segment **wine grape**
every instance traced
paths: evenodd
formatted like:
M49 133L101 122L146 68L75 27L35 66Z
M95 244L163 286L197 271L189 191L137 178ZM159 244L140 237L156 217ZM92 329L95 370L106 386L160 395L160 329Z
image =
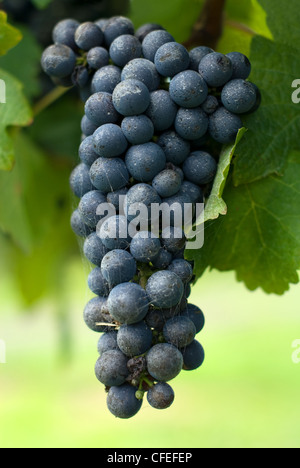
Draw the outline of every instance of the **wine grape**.
M46 48L41 59L42 68L57 84L77 87L84 104L84 114L81 123L82 138L79 149L79 162L70 175L70 186L77 204L71 217L71 228L82 239L84 256L92 265L87 284L94 296L86 305L83 315L84 322L93 331L101 334L97 347L99 356L95 366L96 378L107 388L107 407L115 417L127 419L137 415L146 392L149 405L157 409L167 409L174 402L174 390L167 382L176 378L181 371L198 369L205 360L204 349L196 337L204 328L205 316L199 307L188 302L193 282L198 278L193 262L185 260L185 251L188 246L185 221L185 207L189 208L194 224L197 204L206 204L217 173L222 144L233 144L243 124L243 115L256 111L261 104L261 94L256 85L248 81L252 65L245 55L235 51L224 55L202 45L189 51L159 24L147 23L136 30L131 20L123 16L114 17L79 23L72 19L60 20L52 32L53 44Z

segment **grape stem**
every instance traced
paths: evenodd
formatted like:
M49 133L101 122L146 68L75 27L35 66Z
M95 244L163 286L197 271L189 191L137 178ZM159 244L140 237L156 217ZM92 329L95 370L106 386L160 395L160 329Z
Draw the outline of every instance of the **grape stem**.
M145 382L150 388L154 386L154 383L149 379L145 376L143 378L143 382Z
M231 19L226 19L225 21L225 25L227 25L233 28L243 32L251 36L253 36L256 34L254 30L243 24L239 22L235 21Z
M116 329L120 328L117 326L119 325L107 323L103 322L96 322L95 325L98 326L113 327Z
M56 87L52 90L42 98L36 103L33 109L35 117L41 113L51 105L65 94L72 88Z
M143 373L140 378L140 380L138 390L137 392L139 396L138 400L139 399L143 399L143 396L146 391L145 389L144 391L144 384L145 384L150 388L152 388L154 386L154 382L149 379L145 373Z
M153 270L149 267L144 264L140 264L138 265L139 277L139 283L142 288L145 289L146 287L147 282L149 278L153 273Z
M223 31L224 11L226 0L206 0L200 15L194 26L189 39L182 44L187 48L191 48L197 46L207 46L215 49Z

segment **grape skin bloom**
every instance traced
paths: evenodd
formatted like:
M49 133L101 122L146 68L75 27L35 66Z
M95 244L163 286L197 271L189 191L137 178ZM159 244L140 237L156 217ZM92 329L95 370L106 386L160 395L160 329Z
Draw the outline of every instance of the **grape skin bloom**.
M196 337L204 328L205 316L199 307L188 302L197 271L195 264L184 259L187 241L183 228L183 207L189 205L194 223L197 203L207 203L217 172L222 145L233 144L243 123L243 116L258 111L263 96L257 86L249 81L251 62L241 52L230 52L226 56L202 45L189 51L159 24L147 23L136 30L131 20L123 15L81 23L71 18L59 22L52 31L53 44L46 48L41 57L42 68L55 85L77 88L85 109L80 128L82 133L79 151L79 162L70 175L70 188L75 198L71 226L75 234L81 238L83 255L90 264L87 286L96 297L88 301L83 313L84 322L94 333L102 333L97 345L99 356L95 366L96 377L107 389L107 408L117 418L127 419L136 415L141 408L144 395L151 407L159 410L169 408L174 400L174 390L167 382L178 376L179 372L198 369L205 360L204 349ZM170 216L166 224L161 213L151 209L155 205L170 207Z

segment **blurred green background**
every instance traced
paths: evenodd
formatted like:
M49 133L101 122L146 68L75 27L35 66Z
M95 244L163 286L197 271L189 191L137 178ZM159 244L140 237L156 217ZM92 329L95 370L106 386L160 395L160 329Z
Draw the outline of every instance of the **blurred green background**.
M42 100L54 88L41 72L39 62L42 49L49 44L51 29L57 20L73 15L82 20L95 19L101 15L126 13L129 3L117 0L81 2L74 0L4 0L0 6L8 11L10 21L23 32L23 41L0 60L0 77L3 70L18 79L35 114L33 124L26 129L10 132L16 164L12 172L0 172L0 338L6 345L6 364L0 364L0 447L109 448L161 447L165 448L220 447L300 447L300 419L299 380L300 364L292 362L292 343L300 337L300 288L294 285L284 296L266 295L261 291L249 292L242 283L237 282L233 273L206 272L193 289L191 301L202 308L206 317L206 327L198 338L206 350L206 360L202 368L194 372L184 372L172 383L177 397L172 407L165 411L154 411L146 402L136 418L124 421L116 419L107 411L103 387L94 377L94 364L97 358L97 335L86 328L82 316L83 309L90 297L86 282L90 267L80 255L80 246L69 226L70 215L77 202L71 198L68 181L71 170L77 164L83 104L72 91L49 105ZM137 27L146 22L160 22L180 41L186 40L203 4L203 0L152 0L132 0L129 14ZM252 38L255 32L271 38L261 5L257 0L228 0L226 5L225 28L217 49L223 52L238 50L249 55ZM47 6L46 10L36 7Z

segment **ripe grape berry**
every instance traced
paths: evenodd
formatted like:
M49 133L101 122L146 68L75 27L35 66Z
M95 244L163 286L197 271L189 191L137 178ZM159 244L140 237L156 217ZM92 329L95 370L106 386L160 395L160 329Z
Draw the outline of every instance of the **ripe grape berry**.
M201 45L189 51L160 25L152 23L143 25L135 31L130 19L120 16L108 19L80 24L71 18L60 21L53 30L53 43L42 53L41 64L44 72L57 84L77 87L84 104L84 115L81 122L82 139L79 149L79 162L70 175L70 186L78 204L71 217L71 226L75 234L83 239L83 254L92 266L86 283L95 296L86 305L83 315L84 322L93 331L101 334L97 346L99 356L95 365L96 378L106 387L108 409L116 418L131 419L141 408L145 392L150 406L156 409L166 409L173 404L175 392L168 382L176 378L180 372L198 369L204 362L205 352L197 337L206 324L204 314L199 307L188 302L192 283L195 279L194 263L185 260L186 240L181 209L188 204L194 216L196 204L206 202L217 174L219 157L223 144L234 144L244 116L257 110L261 102L261 95L257 86L248 80L252 65L245 55L235 51L224 55ZM171 208L167 225L163 224L164 213L152 209L158 206Z

